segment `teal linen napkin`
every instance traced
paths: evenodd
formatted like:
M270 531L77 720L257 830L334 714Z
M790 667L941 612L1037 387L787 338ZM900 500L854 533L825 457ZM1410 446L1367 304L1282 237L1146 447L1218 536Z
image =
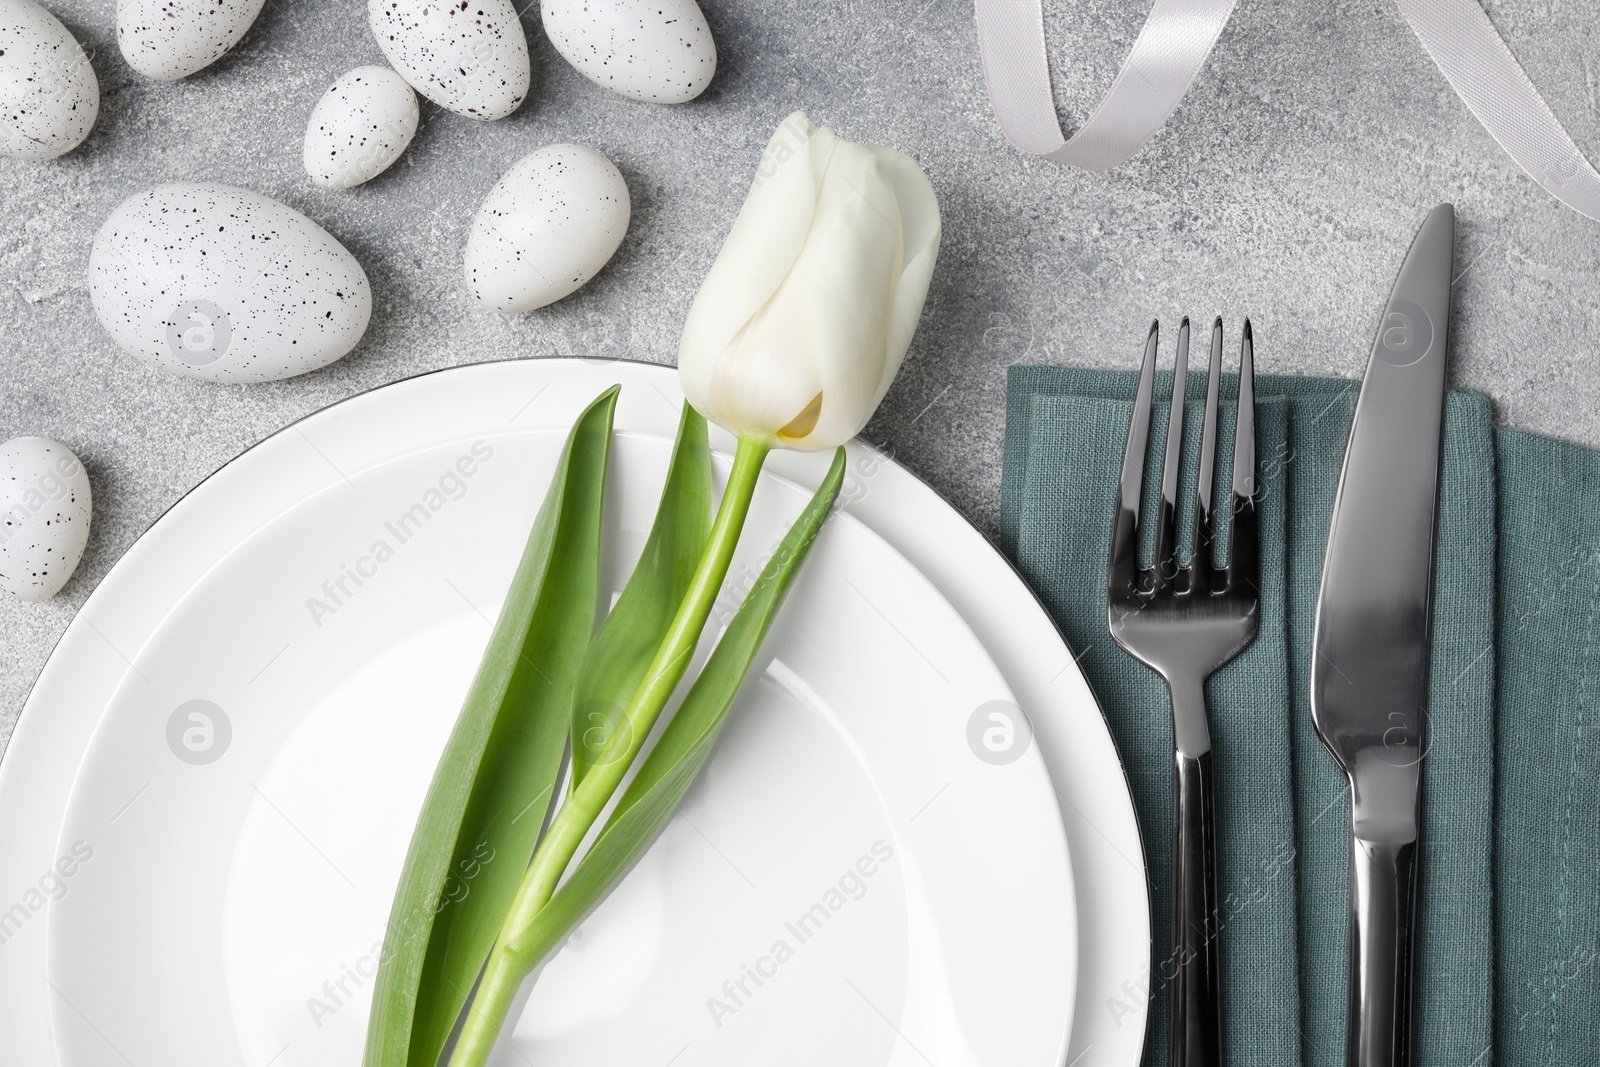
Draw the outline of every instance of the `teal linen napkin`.
M1499 528L1497 745L1494 889L1496 896L1496 1046L1500 1065L1592 1066L1600 1061L1600 452L1534 435L1496 430L1500 478Z
M1600 455L1558 441L1493 429L1484 397L1457 391L1447 400L1424 806L1416 1046L1418 1067L1593 1063L1600 1020L1600 755L1595 741L1600 699ZM1208 684L1216 760L1225 1038L1231 1066L1344 1063L1349 816L1346 784L1311 727L1307 665L1323 549L1357 382L1264 376L1258 380L1258 447L1262 487L1263 617L1257 641ZM1135 381L1133 373L1019 366L1010 371L1002 525L1003 545L1051 611L1100 699L1125 763L1147 845L1157 950L1147 977L1152 999L1147 1016L1113 1000L1105 1008L1120 1025L1150 1025L1146 1064L1166 1063L1167 908L1170 897L1170 712L1163 683L1109 640L1105 627L1103 588L1112 507ZM1159 450L1152 448L1146 495L1156 492ZM1197 438L1201 413L1192 401L1185 434ZM1165 433L1165 406L1157 404L1154 439ZM1223 420L1222 445L1231 443L1231 409Z

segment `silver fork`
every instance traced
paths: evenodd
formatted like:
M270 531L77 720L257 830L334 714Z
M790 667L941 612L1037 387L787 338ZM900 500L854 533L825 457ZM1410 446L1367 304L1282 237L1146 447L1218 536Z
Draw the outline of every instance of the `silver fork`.
M1218 903L1211 745L1204 691L1205 680L1254 640L1259 620L1259 564L1252 330L1246 319L1242 340L1233 467L1230 557L1221 568L1213 566L1214 523L1212 511L1222 339L1221 318L1213 326L1197 487L1194 555L1188 567L1180 568L1177 560L1176 507L1187 383L1189 323L1185 317L1180 330L1164 462L1154 565L1143 569L1138 564L1141 495L1153 400L1159 323L1152 325L1147 341L1121 473L1107 582L1107 624L1116 643L1164 677L1171 695L1174 738L1172 956L1162 973L1171 972L1170 1064L1174 1067L1217 1067L1221 1063L1219 951L1216 941Z

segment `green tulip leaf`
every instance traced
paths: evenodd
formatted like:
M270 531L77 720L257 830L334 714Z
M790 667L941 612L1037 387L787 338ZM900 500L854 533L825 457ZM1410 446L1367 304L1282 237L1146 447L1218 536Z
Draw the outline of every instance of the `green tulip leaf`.
M548 817L566 749L578 672L595 627L603 499L617 386L602 394L579 418L570 433L478 669L435 772L415 828L392 907L376 980L364 1061L365 1067L434 1067L490 951Z
M680 706L645 759L596 841L526 930L512 936L511 950L529 968L552 952L617 885L666 826L711 753L733 703L812 544L831 511L843 481L846 453L840 448L821 486L772 556Z
M651 531L634 572L590 645L581 668L573 710L571 787L575 787L600 755L613 730L626 727L625 707L638 689L690 585L711 529L712 491L710 455L706 420L685 402L668 475Z

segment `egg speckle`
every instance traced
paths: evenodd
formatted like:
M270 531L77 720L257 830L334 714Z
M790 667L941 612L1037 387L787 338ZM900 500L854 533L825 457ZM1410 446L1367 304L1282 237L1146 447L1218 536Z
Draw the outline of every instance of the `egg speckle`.
M368 0L369 25L387 61L420 93L441 106L469 117L490 120L502 118L514 112L527 96L531 78L531 65L526 37L512 0L478 0L442 3L437 0Z
M371 289L361 265L338 241L306 216L267 196L231 186L208 183L172 183L134 195L115 208L97 234L90 252L88 278L91 300L101 324L123 350L153 364L189 377L228 382L254 382L284 378L323 367L348 353L364 335L371 313Z
M91 516L90 485L82 464L69 448L57 441L42 437L22 437L0 444L0 588L26 601L41 601L53 596L66 584L81 559L88 538Z
M415 135L421 115L414 91L398 73L383 66L362 66L342 75L318 102L309 119L303 147L303 163L315 184L329 189L347 189L373 179L397 160Z
M708 24L694 0L542 0L542 21L549 39L562 56L592 82L636 100L661 103L682 103L697 97L710 82L716 70L717 54Z
M232 48L248 31L264 5L264 0L120 0L117 12L118 44L127 63L140 73L155 80L168 81L184 78L210 65Z
M492 189L472 223L465 253L465 269L468 286L480 304L500 312L526 312L559 300L588 282L612 257L626 233L632 211L627 185L614 164L593 149L573 144L555 144L536 150L513 166Z
M0 0L0 154L19 159L48 160L70 151L86 138L98 115L99 98L98 81L80 45L53 15L31 0Z

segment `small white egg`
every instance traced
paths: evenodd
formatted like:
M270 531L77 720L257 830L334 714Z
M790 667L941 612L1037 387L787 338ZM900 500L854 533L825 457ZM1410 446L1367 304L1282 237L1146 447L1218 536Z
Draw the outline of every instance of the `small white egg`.
M97 79L82 49L62 23L32 0L0 0L0 153L16 159L49 160L70 151L86 138L98 115L99 95Z
M467 284L480 304L499 312L523 312L543 307L572 293L591 279L612 257L625 235L632 211L627 185L615 165L595 150L574 144L555 144L539 149L520 160L494 186L473 221L464 255Z
M646 102L682 103L697 97L711 81L717 66L716 48L704 15L693 0L542 0L542 21L549 39L566 60L590 80L621 95Z
M120 0L117 13L118 44L128 64L144 76L161 81L179 80L209 66L233 47L249 30L264 5L264 0Z
M528 94L532 68L526 36L512 0L447 0L368 0L369 25L386 59L418 92L446 109L485 121L502 118L516 111Z
M88 277L91 300L101 324L123 350L152 364L189 377L226 382L256 382L284 378L320 368L347 354L363 336L371 313L371 288L361 265L333 236L302 214L269 197L244 189L213 183L171 183L132 196L114 209L96 236L90 251Z
M321 98L310 116L304 141L303 162L314 183L328 189L347 189L371 180L392 165L412 142L421 114L415 94L404 78L390 68L374 65L355 68L339 78Z
M43 601L55 595L66 584L80 561L88 539L91 517L91 487L82 463L67 446L45 437L22 437L0 444L0 588L26 601Z

